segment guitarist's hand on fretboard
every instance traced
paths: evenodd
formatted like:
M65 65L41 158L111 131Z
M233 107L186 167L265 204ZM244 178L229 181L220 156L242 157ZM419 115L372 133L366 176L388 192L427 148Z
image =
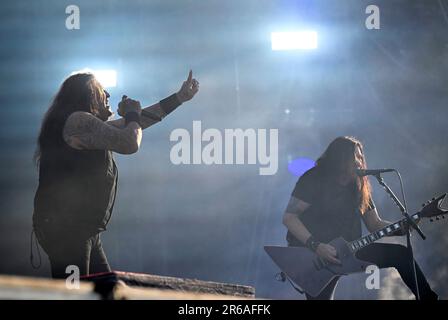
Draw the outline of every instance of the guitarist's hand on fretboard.
M401 229L396 231L392 234L389 236L404 236L406 235L409 228L410 228L410 232L414 231L414 229L409 227L409 225L407 222L403 221L400 223ZM418 225L420 223L421 219L422 218L419 218L413 221Z

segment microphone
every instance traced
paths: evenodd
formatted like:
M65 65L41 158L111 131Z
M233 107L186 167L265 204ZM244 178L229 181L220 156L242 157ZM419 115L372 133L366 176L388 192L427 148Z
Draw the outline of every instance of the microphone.
M161 117L149 111L142 109L141 112L141 116L143 116L151 119L157 122L159 122L163 119ZM128 97L127 95L123 95L122 98L121 102L125 102L124 101L129 98Z
M360 169L356 169L356 174L361 177L369 175L378 175L382 173L391 172L395 171L395 169Z

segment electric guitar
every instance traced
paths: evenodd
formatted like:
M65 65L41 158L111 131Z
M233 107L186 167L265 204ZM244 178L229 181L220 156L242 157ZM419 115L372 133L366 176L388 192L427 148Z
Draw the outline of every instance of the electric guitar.
M338 276L347 275L352 273L363 272L372 263L355 258L355 253L360 249L373 243L386 236L391 235L400 230L406 225L406 218L402 219L383 228L349 243L341 237L332 240L329 244L337 250L338 258L341 262L341 265L332 264L324 260L311 250L305 247L297 247L265 246L264 248L267 253L284 274L305 292L314 297L318 296L328 283ZM422 207L420 211L410 216L415 222L422 218L436 218L438 221L440 215L443 219L448 212L448 207L446 201L447 195L446 193L427 202Z

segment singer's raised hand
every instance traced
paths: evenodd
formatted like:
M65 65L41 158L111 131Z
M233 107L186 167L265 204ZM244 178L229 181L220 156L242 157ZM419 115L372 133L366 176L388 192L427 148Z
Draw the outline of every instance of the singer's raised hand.
M195 79L194 79L192 74L192 70L190 70L189 73L187 80L183 82L183 83L179 91L176 93L177 97L181 103L191 100L198 91L199 89L199 82Z

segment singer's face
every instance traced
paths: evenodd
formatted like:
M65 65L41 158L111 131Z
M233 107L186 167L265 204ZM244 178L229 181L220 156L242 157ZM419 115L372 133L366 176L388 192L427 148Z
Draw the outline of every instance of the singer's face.
M100 110L99 111L100 113L100 117L103 121L107 121L113 114L113 113L110 106L109 101L110 94L104 89L102 89L104 96L104 106L100 106Z
M111 109L109 101L110 95L105 89L104 92L106 97L105 100L105 105L107 109L107 110L111 111Z

